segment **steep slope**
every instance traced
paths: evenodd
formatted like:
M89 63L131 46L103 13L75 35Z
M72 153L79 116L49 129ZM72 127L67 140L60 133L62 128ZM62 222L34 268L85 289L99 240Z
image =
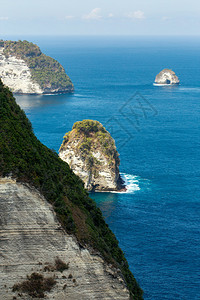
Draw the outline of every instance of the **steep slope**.
M53 210L51 205L34 189L26 185L18 183L8 178L0 179L0 196L1 228L0 235L1 239L0 278L1 285L0 292L0 299L5 300L13 299L14 296L20 299L27 299L27 294L43 298L43 294L48 299L53 299L62 300L66 299L75 300L102 299L129 300L129 292L118 270L108 267L100 256L90 253L87 249L81 248L74 237L66 233L62 230ZM37 291L34 287L34 278L36 275L38 279L47 281L47 288L42 287L37 281ZM27 283L27 274L30 278L30 287ZM20 292L21 297L17 297Z
M113 191L120 190L124 188L122 180L119 173L119 166L120 162L119 155L116 149L115 142L109 133L100 122L92 120L84 120L75 123L71 131L65 134L64 139L59 151L60 158L67 162L74 172L82 179L85 184L85 188L90 191L98 190L99 191Z
M28 184L27 189L36 188L40 196L49 202L52 210L55 214L64 231L65 238L68 238L66 232L77 239L81 249L88 249L88 251L102 257L106 266L110 265L118 269L128 288L132 299L142 299L142 292L128 267L127 262L122 252L114 235L110 230L103 219L101 212L90 198L83 187L83 183L71 170L68 165L64 162L53 152L39 142L32 131L31 125L24 113L16 103L9 89L3 86L0 80L0 176L4 181L7 176L17 179L18 188L22 182L24 185ZM14 193L16 197L11 200L7 199L6 202L4 196L0 197L0 201L4 201L4 206L8 202L20 198L22 204L18 205L19 211L26 199L26 192L24 198L12 189L6 195ZM18 262L13 258L6 257L8 249L0 256L2 266L4 258L12 260L12 268ZM6 271L10 266L5 266L4 271L5 278L10 275ZM33 280L30 273L26 274L26 267L24 267L24 276L29 275L29 280ZM17 272L12 274L13 280L18 282ZM1 224L6 224L3 213L1 215ZM51 238L47 237L49 244L44 248L49 248L51 244ZM1 242L5 242L3 239L3 232L1 232ZM33 258L30 252L29 256L30 262ZM50 264L54 258L50 256ZM6 242L9 247L9 238ZM17 252L24 249L16 249ZM37 271L33 266L33 272ZM109 299L105 294L105 299ZM41 215L39 213L38 221ZM7 233L10 231L6 228ZM3 186L0 190L4 190ZM82 285L78 288L82 289ZM10 239L12 242L12 235Z
M65 72L65 71L61 64L54 59L42 53L39 47L36 45L27 41L4 41L0 40L0 77L6 86L7 85L14 93L31 94L60 93L73 92L74 87L70 79Z

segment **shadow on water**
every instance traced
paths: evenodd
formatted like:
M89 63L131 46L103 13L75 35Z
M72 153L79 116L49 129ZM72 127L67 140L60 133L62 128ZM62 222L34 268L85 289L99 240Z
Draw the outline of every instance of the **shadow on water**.
M105 218L106 219L110 217L113 213L115 211L116 207L117 204L119 199L119 195L118 194L108 193L104 193L102 192L98 193L92 192L91 194L90 192L90 197L94 200L101 209L102 212Z
M27 109L42 108L50 106L60 105L66 102L67 101L74 100L75 96L74 94L56 94L36 95L16 95L18 94L14 95L18 104L19 104L22 109Z

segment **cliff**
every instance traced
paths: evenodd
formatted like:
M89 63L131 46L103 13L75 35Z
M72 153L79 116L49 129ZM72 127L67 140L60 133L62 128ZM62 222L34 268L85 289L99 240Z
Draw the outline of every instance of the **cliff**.
M155 85L171 85L178 84L180 83L179 79L173 71L169 69L164 69L156 76L155 81Z
M16 103L10 91L0 82L0 222L1 226L0 233L1 250L0 255L0 280L1 284L0 299L31 299L36 298L57 299L121 299L142 299L142 291L129 269L128 264L122 252L114 235L106 224L100 211L84 189L83 183L57 155L39 142L32 131L31 125L24 113Z
M78 175L83 181L86 189L90 191L114 191L124 188L122 180L119 173L119 155L116 149L115 142L103 126L102 124L97 121L91 120L83 120L74 124L71 132L68 132L64 137L64 139L59 151L60 158L67 162L77 176Z
M0 235L1 239L0 278L1 285L0 294L0 299L9 300L15 297L18 299L30 299L31 297L42 298L46 295L46 299L53 299L62 300L66 299L75 300L80 299L84 300L93 299L118 299L122 300L129 299L129 293L125 283L118 269L112 268L98 255L94 254L88 250L80 247L76 238L68 234L62 230L52 207L38 191L31 187L17 182L8 178L0 179L0 194L1 228ZM48 280L46 289L39 283ZM38 279L33 280L36 273ZM34 284L37 284L37 290L35 290ZM26 298L28 293L30 298ZM21 294L20 298L17 294Z
M50 57L43 54L38 46L32 43L25 41L4 41L0 40L0 77L6 86L7 85L13 93L30 94L60 93L72 92L74 89L73 85L70 79L66 74L64 69L57 61Z

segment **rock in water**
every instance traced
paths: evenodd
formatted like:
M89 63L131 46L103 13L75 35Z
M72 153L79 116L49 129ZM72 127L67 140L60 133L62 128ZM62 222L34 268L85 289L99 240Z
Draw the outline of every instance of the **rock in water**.
M86 189L90 191L98 190L99 191L114 191L124 189L123 181L120 176L119 171L119 166L120 162L119 155L116 149L115 143L113 139L100 122L92 120L83 120L74 124L71 132L68 132L64 137L64 139L59 151L59 155L61 159L67 162L75 173L77 175L83 180Z
M6 41L0 40L0 77L5 85L7 85L13 93L28 94L65 93L71 92L75 89L70 79L65 72L65 71L61 64L54 59L42 53L39 47L36 45L27 41Z
M154 85L171 85L178 84L180 83L179 79L173 71L169 69L164 69L156 76Z

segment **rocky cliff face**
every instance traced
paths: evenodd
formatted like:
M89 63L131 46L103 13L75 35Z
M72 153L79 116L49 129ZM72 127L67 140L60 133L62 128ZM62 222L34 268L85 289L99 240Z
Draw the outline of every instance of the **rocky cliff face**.
M29 94L41 94L44 92L41 88L38 83L34 82L33 81L31 77L31 72L25 61L21 59L17 58L13 56L6 57L3 53L3 48L0 48L0 76L2 79L5 85L9 87L12 91L16 93Z
M32 299L35 292L36 299L44 293L46 299L64 300L65 299L75 300L79 299L83 300L94 299L117 299L122 300L129 299L129 292L119 270L113 268L104 261L101 257L87 249L80 247L75 237L66 233L61 227L57 219L52 207L38 191L30 186L21 184L9 178L0 178L0 241L1 245L0 249L0 280L1 284L0 293L0 299L4 300L23 299ZM35 291L34 286L34 281L30 282L33 289L27 288L27 277L35 273L39 275L45 279L50 278L55 281L51 288L50 280L48 281L50 291L43 289Z
M85 188L89 190L106 191L115 191L124 188L122 181L119 174L119 164L120 162L114 141L110 135L99 122L91 120L85 120L80 122L75 123L71 132L67 133L64 137L64 140L59 151L59 155L62 160L66 161L75 173L77 175L82 179L85 184Z
M155 84L158 85L171 85L178 84L180 83L179 79L173 71L169 69L165 69L163 70L156 76L155 80Z
M38 46L32 43L25 41L20 41L16 42L10 41L4 41L0 40L0 77L6 86L7 85L14 93L29 94L61 93L72 92L74 88L72 83L70 79L65 72L64 68L54 59L43 54Z

